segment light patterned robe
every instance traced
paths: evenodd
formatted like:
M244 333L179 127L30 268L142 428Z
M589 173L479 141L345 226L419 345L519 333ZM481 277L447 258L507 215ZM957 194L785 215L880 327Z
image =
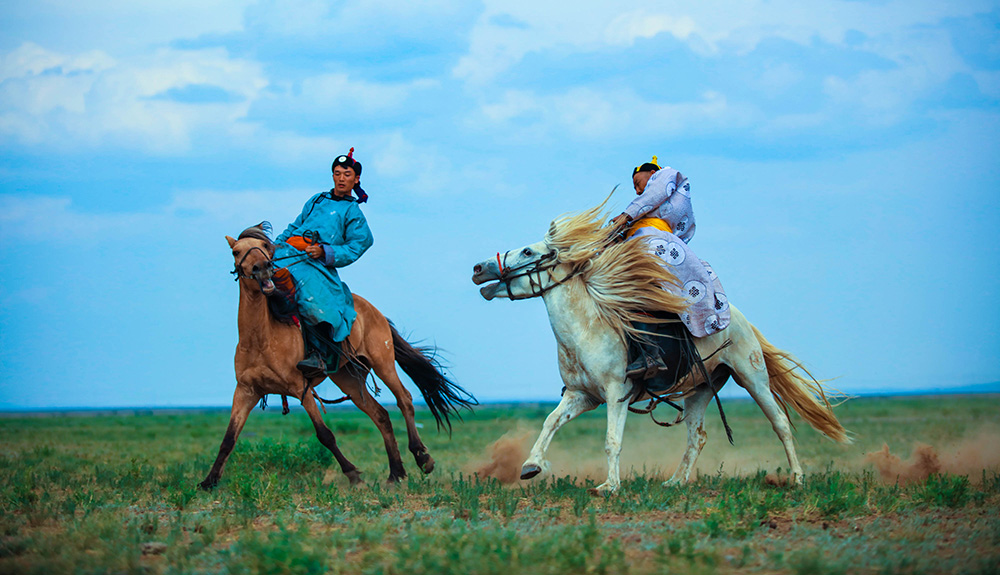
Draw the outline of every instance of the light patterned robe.
M719 279L709 264L697 257L688 245L694 234L696 225L692 206L688 179L672 168L666 167L652 174L643 192L624 210L634 221L644 217L654 217L667 221L674 233L647 226L638 229L633 236L648 242L650 253L658 256L682 284L681 295L687 298L690 308L679 317L695 337L704 337L718 332L726 328L730 321L729 303Z

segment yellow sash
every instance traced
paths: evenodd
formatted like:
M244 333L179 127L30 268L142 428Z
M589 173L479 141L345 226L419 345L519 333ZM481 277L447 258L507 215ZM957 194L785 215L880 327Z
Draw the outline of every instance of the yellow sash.
M659 230L673 233L669 223L662 219L653 217L645 217L639 219L632 223L626 237L631 238L640 229L646 227L652 227Z

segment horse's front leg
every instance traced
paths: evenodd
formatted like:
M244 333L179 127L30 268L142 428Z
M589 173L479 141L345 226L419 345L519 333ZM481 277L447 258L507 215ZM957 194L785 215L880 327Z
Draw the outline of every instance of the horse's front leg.
M627 393L631 390L630 384L622 381L614 381L606 387L607 425L605 450L608 458L608 477L604 483L589 491L594 495L609 495L614 493L620 488L620 455L622 447L622 439L628 411Z
M208 475L199 485L200 489L207 490L214 488L217 484L224 466L235 445L237 439L248 418L249 414L262 396L254 392L248 387L238 384L235 391L231 411L231 418L220 447L218 455Z
M523 464L520 479L531 479L550 466L544 458L547 450L555 433L565 424L582 413L593 409L599 404L584 392L566 389L563 395L561 401L553 411L547 416L541 432L532 449L528 458Z

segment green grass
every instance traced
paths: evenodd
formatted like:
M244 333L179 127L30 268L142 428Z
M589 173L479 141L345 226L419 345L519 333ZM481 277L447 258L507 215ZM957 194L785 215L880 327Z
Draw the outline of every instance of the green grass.
M228 420L228 412L96 416L7 416L0 421L0 573L379 573L773 573L996 573L1000 558L1000 477L996 465L965 474L945 470L910 484L883 480L864 457L885 445L905 460L916 441L933 445L943 461L969 447L967 439L1000 430L1000 397L981 396L854 400L837 409L838 417L857 437L854 446L833 444L797 420L796 447L808 475L800 488L777 485L769 476L787 471L782 448L754 403L731 401L725 404L737 445L729 446L715 414L709 414L709 440L691 484L662 487L677 463L686 438L683 429L663 429L633 414L626 429L622 489L616 497L594 498L586 490L604 480L604 408L568 424L552 442L552 473L509 486L475 474L495 440L512 432L530 446L551 406L485 406L456 424L452 437L434 432L428 412L418 411L426 442L438 465L434 475L422 476L406 451L401 418L393 418L410 477L393 490L382 484L389 471L380 435L363 414L351 409L331 410L326 418L346 456L364 472L365 485L351 489L330 454L315 439L311 423L300 410L282 418L278 410L254 411L217 487L212 493L195 489L213 461Z

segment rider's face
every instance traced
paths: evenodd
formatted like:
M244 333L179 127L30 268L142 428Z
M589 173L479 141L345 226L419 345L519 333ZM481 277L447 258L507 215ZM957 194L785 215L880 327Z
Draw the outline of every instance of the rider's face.
M644 171L633 174L633 180L634 188L637 194L637 195L642 194L649 180L652 176L654 172L650 171Z
M354 170L343 166L336 166L333 171L334 191L336 195L341 196L348 195L355 185L358 183L359 179Z

